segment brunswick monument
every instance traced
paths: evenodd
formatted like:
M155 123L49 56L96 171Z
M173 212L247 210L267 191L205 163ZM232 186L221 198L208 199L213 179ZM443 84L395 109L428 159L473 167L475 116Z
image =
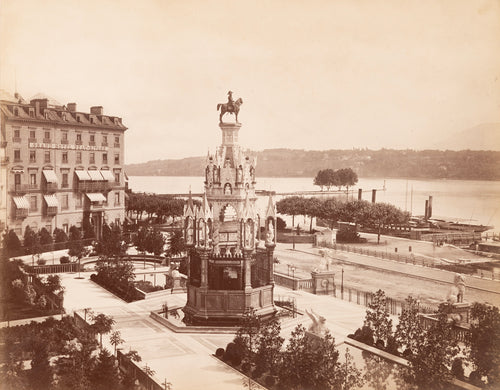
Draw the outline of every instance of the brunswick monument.
M253 308L260 318L272 317L276 311L273 298L274 283L273 268L274 250L276 243L276 214L274 202L270 196L265 212L259 213L256 207L255 180L256 159L245 155L238 144L238 134L242 125L236 118L242 103L242 98L233 101L231 90L228 94L228 102L217 106L221 110L219 126L222 132L222 142L213 155L209 153L206 160L203 201L197 207L190 195L183 215L185 243L188 249L188 267L187 302L183 310L185 314L184 321L190 325L233 325L238 323L249 309ZM235 123L222 122L224 113L235 114Z

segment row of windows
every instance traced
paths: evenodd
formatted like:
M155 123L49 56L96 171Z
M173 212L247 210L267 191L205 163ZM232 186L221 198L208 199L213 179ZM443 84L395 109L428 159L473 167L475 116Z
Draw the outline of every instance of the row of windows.
M114 146L119 148L120 144L120 136L109 136L106 134L101 134L101 142L102 146L107 146L112 137L114 137ZM43 139L45 143L52 142L51 130L44 130L44 137ZM21 136L21 129L14 129L13 137L15 142L20 142ZM69 133L68 131L61 131L61 143L68 143L69 139L68 137ZM89 145L95 145L96 141L96 133L90 133L89 138ZM77 145L83 143L82 137L82 133L78 132L77 131L75 140ZM29 133L29 140L36 140L36 130L30 128Z
M62 173L62 178L61 187L64 188L69 188L69 173L65 172ZM31 187L33 187L37 186L37 179L38 175L35 173L30 173L29 176L29 183ZM14 176L15 181L15 185L20 185L21 183L21 174L17 172ZM115 182L116 183L120 183L120 173L121 172L118 171L114 172Z
M29 212L34 212L38 211L39 207L39 197L36 195L30 195L28 201L29 199ZM69 194L63 194L58 196L59 204L61 210L69 210ZM75 208L83 208L83 194L79 193L76 198L75 204ZM118 206L121 205L121 201L120 192L114 192L114 206ZM109 202L109 200L105 203Z
M29 153L29 163L37 163L37 151L30 148ZM43 152L44 160L43 158L44 163L51 163L52 155L51 150L47 150ZM20 149L14 149L14 162L22 162ZM89 152L89 164L96 164L96 152ZM82 152L77 150L76 155L76 163L81 165L82 161ZM68 152L62 152L61 157L61 163L68 163ZM102 159L102 164L108 164L108 153L104 152L101 157ZM120 154L115 152L114 157L114 164L120 164Z

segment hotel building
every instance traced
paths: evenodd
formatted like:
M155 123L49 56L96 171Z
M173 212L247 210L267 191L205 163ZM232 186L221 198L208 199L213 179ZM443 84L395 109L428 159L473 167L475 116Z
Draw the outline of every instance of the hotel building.
M18 95L10 96L3 91L0 96L0 131L1 135L0 152L0 229L13 229L21 239L27 225L36 230L44 227L51 233L57 227L67 232L72 225L82 227L85 219L92 224L96 237L100 237L103 223L122 223L125 216L125 181L123 169L124 157L124 133L126 128L119 117L104 114L103 106L90 107L90 112L78 112L76 103L69 103L64 106L42 95L38 95L27 102Z

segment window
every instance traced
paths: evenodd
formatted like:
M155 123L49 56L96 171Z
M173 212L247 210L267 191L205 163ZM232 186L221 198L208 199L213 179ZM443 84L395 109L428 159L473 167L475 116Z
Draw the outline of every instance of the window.
M62 188L67 188L69 187L69 183L68 180L69 176L68 173L64 172L63 174L62 172Z
M78 193L76 199L76 208L81 208L83 204L83 195L82 193Z
M21 175L20 173L16 173L14 177L15 181L15 185L17 186L21 184Z
M108 164L108 157L107 153L103 153L102 158L102 163L104 164Z
M77 133L76 136L76 144L82 144L82 135L81 133Z
M31 150L29 151L30 155L30 163L36 163L36 150Z
M119 184L120 182L120 172L115 172L114 175L115 179L115 183Z
M14 138L20 138L20 131L19 129L15 129L14 132Z
M69 230L69 225L68 223L64 223L62 226L63 231L67 234L68 234Z
M115 141L114 140L115 145L119 145L120 143L120 137L118 136L116 136L114 137Z
M45 151L44 154L44 162L46 163L50 163L51 158L50 151Z
M107 144L107 135L103 135L102 138L102 142L103 146L106 146Z
M16 162L20 162L21 160L21 151L19 149L15 149L17 150L14 150L14 161Z
M67 194L63 194L62 197L62 202L61 209L68 209L69 207L69 195Z
M120 193L118 192L115 193L115 197L114 204L116 205L120 205Z
M44 138L47 140L50 140L51 136L50 138L50 131L45 131L44 135L45 134Z
M36 138L36 131L34 130L30 130L30 134L29 138L33 140L37 139Z
M90 134L90 142L95 142L95 134Z
M114 163L116 164L120 164L120 156L117 152L114 156Z
M82 152L78 151L76 153L76 163L77 163L81 164L82 162Z
M34 109L32 107L31 109L30 107L29 112L30 117L32 117L32 119L35 115Z
M62 155L62 163L68 163L68 152L63 152Z
M68 132L62 132L62 143L67 143L68 141Z
M89 157L89 163L91 164L95 164L95 154L94 152L90 152Z
M32 186L36 186L37 182L37 177L36 173L31 173L30 176L30 185Z
M29 211L36 211L37 209L37 197L36 195L32 195L31 197L30 195L30 206Z

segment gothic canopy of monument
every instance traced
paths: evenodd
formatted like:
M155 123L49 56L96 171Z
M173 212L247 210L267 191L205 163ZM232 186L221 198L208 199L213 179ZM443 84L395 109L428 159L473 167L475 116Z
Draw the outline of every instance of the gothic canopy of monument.
M259 317L272 317L276 311L273 299L274 282L273 277L273 256L275 245L275 235L276 217L274 204L270 196L267 208L261 212L256 209L255 179L256 159L244 154L238 144L238 134L242 125L237 120L237 113L242 102L241 98L233 102L231 90L228 94L228 103L217 105L221 110L219 126L222 133L222 142L213 155L208 154L205 169L205 191L200 205L196 207L190 196L184 211L184 232L185 242L188 248L188 265L187 303L184 309L186 323L196 325L229 325L238 323L246 311L253 308ZM223 113L235 113L236 121L232 123L223 122Z

